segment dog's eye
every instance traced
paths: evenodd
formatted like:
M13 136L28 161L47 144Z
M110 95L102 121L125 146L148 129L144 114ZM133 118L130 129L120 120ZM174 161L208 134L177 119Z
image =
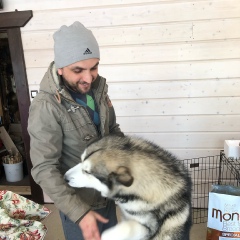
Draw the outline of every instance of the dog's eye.
M89 174L91 173L85 170L82 171L85 172L83 173Z

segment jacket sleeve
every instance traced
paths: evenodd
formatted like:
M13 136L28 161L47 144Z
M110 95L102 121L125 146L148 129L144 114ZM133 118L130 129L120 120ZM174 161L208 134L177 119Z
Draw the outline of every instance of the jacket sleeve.
M114 108L110 99L108 95L107 95L106 99L107 105L109 109L109 130L110 134L115 134L120 136L124 136L124 135L120 128L118 123L116 121L116 116Z
M52 106L52 104L42 99L40 100L34 99L34 100L30 108L28 124L28 130L30 137L30 154L33 167L31 171L32 176L36 183L40 185L43 190L54 202L57 208L61 210L65 214L74 222L78 221L83 216L90 210L90 206L81 200L73 188L69 187L65 181L63 175L60 170L60 163L62 148L62 143L63 135L60 123L60 117L57 109Z

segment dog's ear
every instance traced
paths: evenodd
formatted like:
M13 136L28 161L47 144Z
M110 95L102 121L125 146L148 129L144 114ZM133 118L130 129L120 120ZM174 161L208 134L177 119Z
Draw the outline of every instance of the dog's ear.
M128 187L132 185L134 179L133 178L130 171L127 167L120 166L115 172L112 172L109 176L110 179L113 180L114 180L119 183L123 185Z

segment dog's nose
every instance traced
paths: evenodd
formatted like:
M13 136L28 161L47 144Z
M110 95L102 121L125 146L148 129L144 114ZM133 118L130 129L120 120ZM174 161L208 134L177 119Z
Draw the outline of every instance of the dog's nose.
M66 176L67 175L64 175L64 179L68 184L69 180Z

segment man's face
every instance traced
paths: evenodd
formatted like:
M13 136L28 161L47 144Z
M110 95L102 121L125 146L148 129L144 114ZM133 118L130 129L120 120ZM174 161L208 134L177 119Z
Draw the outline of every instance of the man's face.
M62 75L64 83L71 89L74 91L84 94L90 91L92 82L97 78L98 74L98 69L99 59L95 58L91 59L89 59L80 61L67 66L62 68L58 69L58 75Z

